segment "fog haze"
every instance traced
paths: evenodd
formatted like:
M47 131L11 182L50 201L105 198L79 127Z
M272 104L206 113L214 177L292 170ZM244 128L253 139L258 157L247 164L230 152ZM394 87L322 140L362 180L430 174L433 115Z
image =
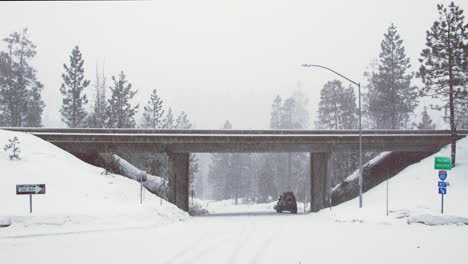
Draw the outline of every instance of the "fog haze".
M2 10L0 36L4 38L13 32L28 26L30 38L37 46L37 55L31 63L38 69L38 78L44 85L43 96L46 106L43 118L45 127L64 127L59 112L62 98L59 90L63 68L74 46L79 45L85 60L85 75L93 82L95 78L95 67L104 65L109 84L111 75L117 75L122 69L138 92L132 103L140 104L139 117L152 89L157 89L166 107L171 106L176 112L183 111L187 112L196 129L219 129L228 118L236 129L268 129L271 103L275 96L289 97L298 87L308 96L311 124L315 119L321 86L337 76L323 70L299 67L304 63L320 64L333 68L357 82L364 82L364 72L372 60L378 57L382 38L391 22L396 25L414 69L419 68L418 55L425 46L425 34L437 16L436 4L450 1L419 0L415 1L244 1L223 1L205 0L198 1L88 2L0 2ZM461 8L466 9L466 3L456 2ZM440 118L435 120L440 128L443 124ZM88 89L88 93L92 98L92 89ZM435 118L441 113L432 113Z

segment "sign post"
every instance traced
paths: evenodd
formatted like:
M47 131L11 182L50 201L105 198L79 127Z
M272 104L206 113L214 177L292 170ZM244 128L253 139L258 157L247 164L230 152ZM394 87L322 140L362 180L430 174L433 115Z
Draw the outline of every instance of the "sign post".
M144 190L143 186L143 182L147 180L147 175L145 170L144 172L143 172L139 175L140 185L140 204L142 204L143 200L143 194Z
M451 170L452 165L451 158L449 157L435 157L434 169L439 170L438 175L440 180L438 183L438 193L441 194L441 214L445 213L444 212L444 197L447 193L447 188L448 184L444 181L448 178L447 170Z
M26 184L22 185L16 185L16 194L18 195L22 195L29 194L30 206L30 213L32 213L32 195L35 194L45 194L46 186L45 184Z

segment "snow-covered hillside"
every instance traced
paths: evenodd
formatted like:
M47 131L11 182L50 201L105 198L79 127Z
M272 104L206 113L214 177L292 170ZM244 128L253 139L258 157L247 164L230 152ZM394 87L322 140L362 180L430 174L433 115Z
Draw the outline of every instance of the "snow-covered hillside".
M403 219L410 223L415 222L425 222L428 224L444 224L468 222L468 138L457 141L457 156L456 167L448 171L448 178L445 180L450 184L447 188L447 194L444 198L444 215L441 214L441 196L438 192L438 170L434 170L434 157L439 156L450 157L450 146L447 146L437 153L419 162L408 167L392 178L388 181L389 205L390 217L386 217L386 195L387 183L384 182L363 194L363 208L358 210L358 198L352 200L332 208L332 216L341 219L359 219L368 221L373 220ZM320 212L323 214L329 213L327 209Z
M59 227L64 225L71 226L101 225L106 227L115 226L129 226L156 225L177 221L188 218L187 214L171 204L146 191L142 205L140 205L140 185L136 182L127 178L112 174L105 174L102 168L95 167L83 162L72 155L49 143L29 134L0 130L0 225L13 224L8 228L1 228L0 233L8 232L28 226L32 229L36 228L40 225L45 225ZM33 195L33 213L29 214L29 195L16 195L16 184L46 184L46 194ZM14 136L18 137L20 144L20 160L9 160L10 152L2 149Z

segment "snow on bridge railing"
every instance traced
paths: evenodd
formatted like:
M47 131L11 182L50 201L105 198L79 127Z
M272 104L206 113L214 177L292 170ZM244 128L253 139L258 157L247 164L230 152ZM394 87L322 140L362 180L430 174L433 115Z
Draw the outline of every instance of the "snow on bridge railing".
M217 134L222 135L302 135L355 135L360 132L357 130L294 130L289 129L271 130L230 130L219 129L215 130L205 129L152 129L130 128L45 128L41 127L37 128L11 127L0 128L1 129L6 130L35 133L44 133L83 134L143 134L147 135L152 134L160 134L175 135L179 134L204 135L213 135ZM363 130L362 135L450 135L452 131L448 130L382 130ZM461 136L468 135L468 130L457 130L457 135Z

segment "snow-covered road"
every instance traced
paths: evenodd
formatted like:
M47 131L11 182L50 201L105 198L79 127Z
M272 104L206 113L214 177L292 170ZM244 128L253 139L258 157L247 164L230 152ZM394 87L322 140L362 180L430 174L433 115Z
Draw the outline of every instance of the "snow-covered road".
M440 226L430 227L418 224L398 224L394 222L364 223L337 222L326 216L327 212L304 215L279 214L263 211L258 213L222 213L217 215L196 217L189 220L161 227L135 228L77 233L57 234L16 238L0 238L0 255L3 263L165 263L315 263L412 263L465 263L468 259L468 228L464 226ZM446 242L451 246L444 246Z

